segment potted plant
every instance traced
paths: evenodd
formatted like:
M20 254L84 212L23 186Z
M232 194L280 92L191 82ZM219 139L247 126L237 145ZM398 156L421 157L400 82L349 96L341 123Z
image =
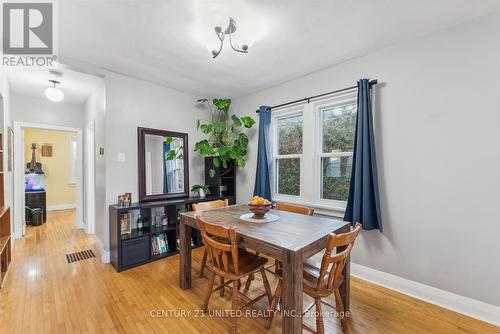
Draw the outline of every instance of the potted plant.
M194 192L198 192L199 196L199 197L203 198L207 196L205 195L210 195L210 191L209 186L205 185L193 185L191 189L191 192L196 193Z
M234 161L238 167L245 167L245 158L248 148L248 137L244 132L256 123L251 116L237 117L235 114L229 117L228 113L231 102L231 99L216 99L212 100L213 108L208 99L202 99L198 101L206 104L211 114L211 120L199 120L197 127L209 137L195 144L195 151L204 156L213 157L213 164L215 168L223 167L227 168L229 163ZM215 169L209 169L209 176L214 177L215 173Z

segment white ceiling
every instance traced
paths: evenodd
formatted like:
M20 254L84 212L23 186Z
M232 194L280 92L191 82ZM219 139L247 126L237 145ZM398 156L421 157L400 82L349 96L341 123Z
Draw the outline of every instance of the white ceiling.
M128 0L113 1L91 0L59 0L59 55L62 62L70 64L81 62L157 83L201 96L221 96L236 97L252 93L320 69L334 65L351 58L367 54L401 41L410 39L448 27L500 9L500 1L496 0L277 0L270 1L214 0L207 3L224 3L235 18L246 14L245 5L264 19L266 28L263 35L250 49L248 54L238 54L226 48L218 59L213 60L206 48L193 33L193 27L201 17L212 15L206 12L206 7L200 11L200 0L150 0L146 1Z
M25 95L37 98L46 99L45 94L45 89L50 86L49 80L55 80L61 82L56 86L62 89L65 95L63 102L67 103L82 104L93 91L102 87L102 79L97 77L73 71L61 66L57 71L57 73L49 72L49 70L28 70L26 71L14 70L7 72L10 88L14 94Z

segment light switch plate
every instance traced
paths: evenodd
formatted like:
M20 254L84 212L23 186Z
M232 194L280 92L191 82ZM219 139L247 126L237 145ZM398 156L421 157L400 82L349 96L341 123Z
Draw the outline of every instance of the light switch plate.
M125 153L123 152L119 152L118 155L118 162L125 162Z

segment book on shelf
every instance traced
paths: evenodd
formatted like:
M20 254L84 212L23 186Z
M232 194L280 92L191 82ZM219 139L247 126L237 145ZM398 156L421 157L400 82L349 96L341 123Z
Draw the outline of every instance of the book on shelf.
M154 235L152 236L151 237L151 256L155 256L167 253L169 252L168 241L167 236L165 232Z

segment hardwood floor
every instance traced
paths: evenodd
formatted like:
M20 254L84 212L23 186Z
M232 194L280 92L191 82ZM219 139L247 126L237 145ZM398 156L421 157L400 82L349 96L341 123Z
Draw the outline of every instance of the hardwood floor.
M208 280L193 273L193 288L185 292L178 287L178 255L119 273L109 264L102 264L97 257L68 264L64 254L90 248L98 255L93 246L93 238L74 228L75 212L70 210L49 212L47 222L44 226L28 228L26 237L16 242L13 253L13 261L6 279L4 289L0 291L0 333L226 333L229 327L229 319L218 316L199 316L198 310L201 305ZM354 278L352 282L351 318L345 321L345 333L500 333L500 328L485 323ZM239 333L281 333L281 319L276 317L270 330L264 329L264 319L247 317L238 320ZM217 293L212 296L209 306L210 311L230 309L231 295L228 291L222 299ZM327 333L342 333L340 322L334 318L327 318L326 323ZM203 253L203 247L194 251L193 268L198 271ZM263 292L262 282L254 282L251 289L254 296ZM252 307L256 310L264 308L266 300ZM307 323L314 324L314 318L308 318ZM170 310L177 310L176 314L166 314ZM276 283L272 281L273 291ZM184 311L191 314L180 314Z

